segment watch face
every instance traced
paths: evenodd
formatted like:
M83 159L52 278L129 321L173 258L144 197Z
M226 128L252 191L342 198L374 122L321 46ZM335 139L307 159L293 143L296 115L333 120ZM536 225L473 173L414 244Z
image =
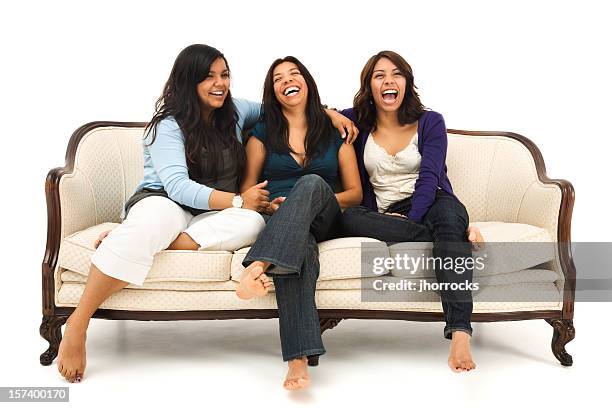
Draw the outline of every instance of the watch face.
M243 204L242 196L236 195L233 198L232 203L233 207L241 208Z

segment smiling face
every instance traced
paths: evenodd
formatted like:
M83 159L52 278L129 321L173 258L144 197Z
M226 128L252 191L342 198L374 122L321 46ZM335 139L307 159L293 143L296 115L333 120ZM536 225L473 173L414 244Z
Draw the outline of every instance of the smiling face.
M406 94L406 78L392 61L387 58L381 58L375 65L370 83L371 91L375 106L379 109L390 112L398 110L402 103Z
M293 108L302 106L305 107L308 99L308 88L305 80L296 64L292 62L282 62L274 68L272 77L275 96L283 108Z
M201 106L204 111L210 111L222 107L225 100L228 94L230 85L230 78L229 71L223 58L219 57L211 64L209 73L206 78L197 85L197 92Z

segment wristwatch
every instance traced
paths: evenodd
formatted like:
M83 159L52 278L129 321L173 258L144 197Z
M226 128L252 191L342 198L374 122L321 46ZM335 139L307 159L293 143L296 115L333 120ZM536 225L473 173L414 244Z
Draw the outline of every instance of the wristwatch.
M243 204L243 200L240 194L237 194L233 197L232 202L232 206L235 208L242 208Z

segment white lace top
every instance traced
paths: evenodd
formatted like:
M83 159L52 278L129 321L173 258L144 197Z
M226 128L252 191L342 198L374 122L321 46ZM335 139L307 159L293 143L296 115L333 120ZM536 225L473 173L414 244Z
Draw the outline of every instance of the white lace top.
M416 181L418 177L420 168L421 156L418 150L418 133L414 136L410 144L393 156L388 153L385 149L377 144L371 134L370 134L366 142L364 153L364 164L369 176L369 180L373 187L379 212L383 212L393 203L409 197L413 194Z

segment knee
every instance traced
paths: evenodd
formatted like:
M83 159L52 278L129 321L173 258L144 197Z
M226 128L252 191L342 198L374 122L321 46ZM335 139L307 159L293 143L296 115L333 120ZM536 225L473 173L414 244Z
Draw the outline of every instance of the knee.
M296 188L313 188L321 186L327 185L324 179L320 176L316 174L308 174L299 178L295 185Z
M168 236L176 237L186 226L185 211L173 201L164 197L156 197L149 197L136 204L130 211L125 222L135 230L141 230L146 232L146 235L152 238L155 236L160 238Z
M242 214L241 213L244 228L247 233L251 235L258 235L262 231L266 224L262 216L258 212L251 210L243 209Z
M429 226L432 231L435 241L438 236L438 240L455 241L467 241L467 236L468 220L459 213L450 213L445 213L441 215L433 222L431 222Z
M240 232L248 236L254 235L256 236L262 231L266 224L261 214L253 210L238 208L229 208L222 211L222 213L227 213L228 216L235 219L236 223L240 228Z

